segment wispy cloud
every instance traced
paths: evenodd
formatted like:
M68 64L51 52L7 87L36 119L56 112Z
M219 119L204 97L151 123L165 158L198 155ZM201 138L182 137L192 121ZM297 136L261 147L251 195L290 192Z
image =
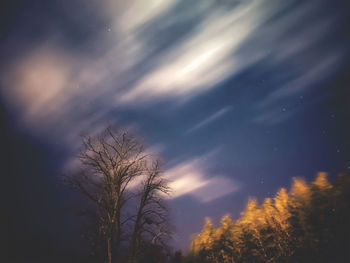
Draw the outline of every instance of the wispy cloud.
M216 175L209 177L207 172L208 166L208 160L209 156L199 157L184 161L171 168L164 173L170 182L169 185L173 192L171 198L177 198L184 195L191 195L201 202L208 202L234 192L240 189L241 185L240 183L230 178L218 175Z
M227 106L219 110L213 114L196 124L185 132L185 135L187 135L194 132L203 127L213 122L221 117L231 110L232 110L232 106Z
M314 84L315 85L322 82L332 74L333 74L340 60L341 56L339 53L334 52L333 54L325 54L321 62L314 67L306 69L297 77L288 82L284 85L268 94L257 105L260 111L261 110L279 101L287 98L294 95L298 95L308 91L307 89L315 88Z
M343 59L332 45L326 47L322 58L309 52L313 45L328 35L335 19L333 14L319 14L315 10L316 0L293 6L294 1L263 0L259 1L238 1L233 4L220 4L213 0L194 1L182 0L160 1L154 0L145 2L141 0L125 1L106 0L97 6L91 2L89 6L95 6L96 14L105 15L109 22L103 32L99 32L84 46L89 52L77 52L58 41L52 40L41 46L37 46L21 57L17 58L1 73L2 83L2 93L12 109L18 112L19 120L35 132L53 136L70 136L82 129L96 128L111 117L110 113L117 109L126 108L139 109L166 99L174 103L188 101L195 96L218 87L221 82L255 66L257 62L264 60L278 68L280 64L290 64L291 73L288 78L282 79L280 85L255 101L253 107L257 111L252 118L259 122L272 112L271 105L290 97L317 84L320 79L327 77ZM223 109L197 124L185 133L189 134L207 125L227 112ZM282 16L277 16L288 7L290 11ZM306 57L304 64L296 62ZM308 20L312 13L313 19Z
M259 56L252 57L248 57L244 60L240 60L235 55L242 44L253 31L264 21L270 16L271 9L261 9L261 3L257 1L248 1L240 4L228 12L222 6L208 5L212 10L197 27L195 31L162 57L157 63L157 67L142 78L130 89L117 99L122 103L128 103L136 99L145 102L151 102L160 98L169 97L180 99L185 99L212 88L217 84L246 67L260 58Z
M298 77L286 82L282 87L274 90L261 99L262 100L255 105L255 116L252 122L268 124L276 124L288 119L305 108L302 103L306 94L309 94L312 89L319 89L319 85L333 74L334 74L341 59L341 56L338 52L333 54L325 54L323 60L319 64L312 68L305 69L303 73L299 74ZM312 105L315 101L319 101L319 97L315 97L307 101L308 105ZM301 103L291 103L288 99L293 99L292 101L298 101Z
M293 109L282 107L284 108L279 107L278 109L277 107L270 110L269 111L265 110L257 116L256 117L252 119L252 121L259 124L263 124L272 125L280 123L286 120L291 117L299 111L299 107L291 108Z

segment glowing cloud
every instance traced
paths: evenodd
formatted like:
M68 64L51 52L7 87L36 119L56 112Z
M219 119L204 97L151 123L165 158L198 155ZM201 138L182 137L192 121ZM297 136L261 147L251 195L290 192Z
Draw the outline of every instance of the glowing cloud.
M70 82L71 78L71 69L67 59L64 54L55 53L44 49L39 49L20 60L16 65L11 68L5 78L4 86L9 87L3 90L4 94L9 97L14 105L22 112L23 116L26 120L44 120L61 111L69 99L75 93Z
M173 192L171 198L177 198L184 195L191 195L201 202L208 202L224 196L236 191L240 188L240 184L232 179L222 176L214 176L209 178L205 175L207 162L205 162L200 158L196 158L191 160L183 162L166 171L165 175L170 182L169 185Z
M96 33L84 46L90 52L77 52L68 48L60 42L50 41L44 47L38 46L11 62L11 66L1 73L1 90L7 103L19 115L19 121L24 123L36 133L46 131L47 136L57 135L56 129L60 129L61 136L72 136L84 129L96 129L117 109L136 109L156 103L164 99L171 100L175 106L179 102L187 102L197 95L219 87L222 82L236 75L265 58L276 67L290 59L309 54L308 50L315 41L326 37L335 19L330 15L319 15L300 29L289 33L289 29L297 26L313 12L315 0L291 9L291 13L281 16L276 15L293 5L293 1L264 0L260 1L238 1L234 3L219 3L210 0L194 1L188 6L187 1L173 0L167 1L153 0L145 2L141 0L125 1L105 0L98 4L89 0L87 14L96 8L96 16L106 16L109 21L104 31ZM273 123L285 120L286 114L282 114L269 106L314 85L320 80L319 75L327 77L342 59L332 47L328 47L325 53L323 62L318 59L306 59L308 64L289 67L296 70L281 81L280 85L252 105L253 112L251 120L261 124L268 118ZM224 113L217 112L218 116L214 115L193 127L189 132L199 129Z

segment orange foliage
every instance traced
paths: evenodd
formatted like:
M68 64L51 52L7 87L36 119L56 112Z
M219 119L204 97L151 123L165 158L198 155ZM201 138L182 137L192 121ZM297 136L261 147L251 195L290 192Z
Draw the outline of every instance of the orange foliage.
M266 198L260 206L256 199L249 199L245 209L238 220L234 222L227 214L221 220L220 226L216 228L208 217L200 234L196 235L191 244L190 251L193 262L278 262L292 258L291 262L321 262L316 260L319 252L313 254L309 251L320 251L319 247L332 241L338 247L344 246L343 240L338 241L332 233L343 229L347 236L349 242L350 228L345 218L350 219L349 211L345 207L350 208L350 177L345 175L339 175L335 187L328 181L326 172L317 173L315 180L310 184L299 178L294 178L289 193L285 188L281 188L273 198ZM341 221L342 225L332 223ZM339 216L342 220L338 220L335 216ZM326 250L328 254L323 257L326 258L330 252ZM310 255L303 252L308 250Z

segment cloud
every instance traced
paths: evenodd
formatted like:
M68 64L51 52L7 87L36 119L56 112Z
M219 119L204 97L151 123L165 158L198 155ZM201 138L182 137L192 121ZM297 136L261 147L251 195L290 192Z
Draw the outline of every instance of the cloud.
M194 191L193 195L202 202L208 202L222 197L237 191L241 188L241 184L234 180L230 178L222 176L216 176L207 180L205 185L204 185L196 191Z
M259 1L238 1L231 4L220 4L216 1L207 0L199 1L176 0L166 1L153 0L146 3L142 0L124 1L104 0L98 6L91 0L87 14L92 14L94 9L97 15L105 14L107 23L103 32L98 32L78 51L64 44L64 33L59 34L61 42L50 41L29 51L18 59L12 61L12 66L1 72L2 82L2 93L10 107L19 114L18 120L36 133L45 134L49 137L75 137L81 130L98 129L106 120L117 118L111 113L121 109L131 109L136 110L166 99L175 105L179 102L189 102L194 96L219 87L222 82L252 68L259 62L265 60L276 68L286 64L290 72L279 74L280 84L266 95L254 101L253 107L255 111L252 118L258 122L272 116L272 111L279 112L277 108L271 106L317 84L321 76L327 78L341 61L341 48L338 54L332 45L327 46L322 58L310 50L318 42L328 36L335 21L334 14L320 14L315 8L315 0L294 6L292 1L263 0ZM190 133L203 127L221 116L224 112L219 112L198 123L186 133ZM282 17L278 15L288 9ZM281 121L286 118L276 117ZM77 18L76 23L83 21Z
M207 183L203 179L202 171L199 168L198 170L200 161L198 159L194 159L186 162L181 163L170 169L166 171L166 178L170 181L169 185L174 192L172 196L174 198L178 197L185 194L188 194L201 187Z
M173 192L170 198L177 198L184 195L191 195L201 202L208 202L234 192L240 189L240 184L234 180L223 176L217 175L210 177L207 176L208 162L208 156L205 157L195 158L182 162L171 168L166 171L165 175L169 182L169 186Z
M189 134L209 124L213 122L224 115L229 111L232 110L232 106L227 106L219 110L205 119L196 124L191 128L185 132L185 134Z
M62 110L67 101L74 92L73 86L70 82L71 76L70 69L70 65L67 58L64 53L54 52L43 49L39 51L36 51L21 59L5 76L4 86L11 87L3 90L6 96L10 98L13 104L20 108L23 114L25 119L43 119L50 118L52 114Z
M177 1L175 0L169 0L165 1L159 0L150 0L146 2L141 0L133 0L125 2L125 1L106 0L105 3L106 10L113 19L113 25L118 29L123 32L129 33L134 31L148 22L153 19L165 12L173 6Z
M286 120L307 107L300 103L295 103L295 101L304 102L299 98L304 98L306 94L310 93L310 89L319 89L323 82L333 74L335 73L341 59L341 55L337 53L324 55L323 61L314 67L306 69L299 76L288 81L281 87L272 91L272 92L266 95L260 102L255 105L255 117L253 118L253 122L258 123L271 124L271 125L279 123ZM315 96L307 101L309 106L316 102L321 100L323 96ZM289 100L294 98L294 100Z
M277 108L277 107L270 110L269 111L265 110L257 116L251 120L255 123L273 125L279 123L280 123L291 117L295 114L300 110L298 107L292 108L293 109L282 107L284 108Z
M134 87L125 92L118 100L122 103L128 103L135 100L139 100L145 103L166 97L171 97L179 99L187 99L192 96L212 88L217 84L233 74L238 72L248 64L258 58L250 58L243 62L238 63L233 54L234 54L244 41L266 17L264 11L258 12L260 6L257 1L251 1L248 3L242 4L229 12L219 7L212 7L213 11L206 17L192 34L163 56L155 69L147 74L136 83Z
M318 64L313 67L306 69L297 77L288 82L280 88L273 91L264 98L257 106L261 110L267 107L276 102L290 97L291 96L300 94L308 89L313 88L315 84L321 83L332 74L333 74L340 60L341 55L337 53L330 54L324 55L323 60Z

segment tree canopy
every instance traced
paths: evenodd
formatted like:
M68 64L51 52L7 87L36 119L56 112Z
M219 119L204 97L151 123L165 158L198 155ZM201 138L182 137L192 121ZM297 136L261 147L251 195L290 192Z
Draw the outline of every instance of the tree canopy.
M140 258L152 251L160 257L164 253L170 233L168 213L164 198L170 191L161 171L159 159L148 153L140 141L131 132L113 127L107 127L104 131L93 136L84 136L83 141L83 147L78 156L79 164L76 170L65 177L65 184L78 191L91 202L85 214L92 218L91 228L93 236L91 239L95 245L107 253L104 254L109 263L116 262L140 262Z
M330 183L326 173L319 173L313 182L309 183L299 178L295 178L289 191L283 188L278 191L274 198L267 198L260 204L254 199L250 199L241 217L234 221L228 216L223 217L219 226L215 227L208 217L202 231L193 238L188 254L184 261L189 262L213 262L217 263L250 262L350 262L350 176L346 174L339 174L334 183Z

